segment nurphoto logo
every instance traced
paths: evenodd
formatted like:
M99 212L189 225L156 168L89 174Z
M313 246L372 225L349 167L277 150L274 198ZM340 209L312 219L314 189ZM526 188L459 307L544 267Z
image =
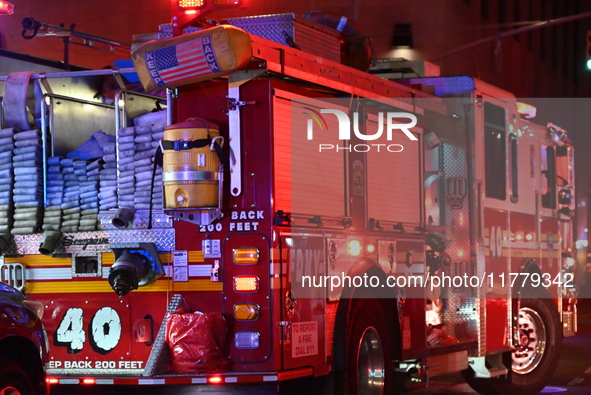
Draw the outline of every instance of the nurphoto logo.
M353 112L353 122L351 122L349 115L343 111L335 109L321 109L320 113L308 107L304 108L310 112L303 112L310 117L307 121L307 140L314 140L314 123L316 123L321 131L327 129L327 123L321 114L331 114L337 116L338 126L338 140L344 141L345 145L341 146L333 144L319 144L319 152L334 150L338 151L345 150L351 152L367 152L371 150L389 152L401 152L405 148L400 144L391 144L377 143L347 144L351 138L351 129L356 138L363 141L374 141L381 138L385 129L387 141L392 141L393 132L396 130L403 132L409 140L416 142L417 138L409 129L417 125L417 118L414 114L405 112L378 112L377 130L374 134L366 133L361 133L359 125L359 112ZM396 119L405 119L411 121L406 123L397 123L393 121Z

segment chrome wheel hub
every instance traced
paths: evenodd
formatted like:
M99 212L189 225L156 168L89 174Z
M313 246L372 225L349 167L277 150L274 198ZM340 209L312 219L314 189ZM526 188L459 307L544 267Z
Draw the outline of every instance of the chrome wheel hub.
M385 366L384 355L381 341L376 329L372 327L367 327L360 340L357 357L358 367L358 381L359 393L362 395L383 395L385 375Z
M534 370L540 363L544 355L546 347L546 329L543 321L539 313L532 309L526 307L519 309L517 341L517 346L512 355L512 369L514 373L521 374L527 374Z

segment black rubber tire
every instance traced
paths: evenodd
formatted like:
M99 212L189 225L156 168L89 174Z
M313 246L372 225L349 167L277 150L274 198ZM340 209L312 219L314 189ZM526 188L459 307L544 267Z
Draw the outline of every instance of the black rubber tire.
M346 369L343 379L335 382L335 394L358 395L391 394L393 377L392 362L392 340L391 331L386 324L385 313L380 300L374 299L354 299L350 319L347 326L346 345ZM371 380L359 366L367 363L384 367L380 370L383 380L377 376L377 380ZM375 346L368 350L368 343L372 343Z
M560 321L556 306L552 299L545 298L533 299L522 299L520 312L533 312L543 322L543 328L537 328L538 331L545 331L536 337L544 336L546 340L543 345L543 351L533 358L537 360L531 371L526 372L525 366L517 367L511 367L515 355L515 351L507 358L510 371L508 377L487 379L475 378L472 369L467 369L463 374L466 382L475 390L481 394L488 395L519 395L539 393L547 384L551 378L558 364L562 340L562 335ZM517 373L520 368L523 372Z
M39 395L41 394L40 390L36 390L31 380L23 369L17 364L13 362L5 360L1 360L0 363L0 395Z

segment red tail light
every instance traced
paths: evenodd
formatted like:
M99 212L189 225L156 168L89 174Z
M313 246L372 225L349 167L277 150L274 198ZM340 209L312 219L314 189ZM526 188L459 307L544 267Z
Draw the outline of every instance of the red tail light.
M238 292L256 292L259 288L259 278L256 276L244 275L234 277L234 290Z

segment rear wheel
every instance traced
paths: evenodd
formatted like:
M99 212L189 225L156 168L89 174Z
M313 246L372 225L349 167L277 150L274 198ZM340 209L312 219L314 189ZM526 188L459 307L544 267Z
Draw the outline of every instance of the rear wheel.
M22 368L18 364L8 361L0 361L0 395L36 395L41 393L34 390L34 386Z
M475 378L471 368L464 372L464 376L469 385L481 394L492 395L527 394L538 393L544 388L554 372L558 362L562 337L559 317L555 305L551 299L539 298L541 299L523 299L518 313L516 340L515 348L511 355L511 371L508 378L499 378L485 379Z
M342 392L351 395L375 395L390 394L392 390L392 337L387 325L384 310L379 300L373 299L356 299L354 303L353 309L347 330L347 345L345 378L341 383L344 387Z

